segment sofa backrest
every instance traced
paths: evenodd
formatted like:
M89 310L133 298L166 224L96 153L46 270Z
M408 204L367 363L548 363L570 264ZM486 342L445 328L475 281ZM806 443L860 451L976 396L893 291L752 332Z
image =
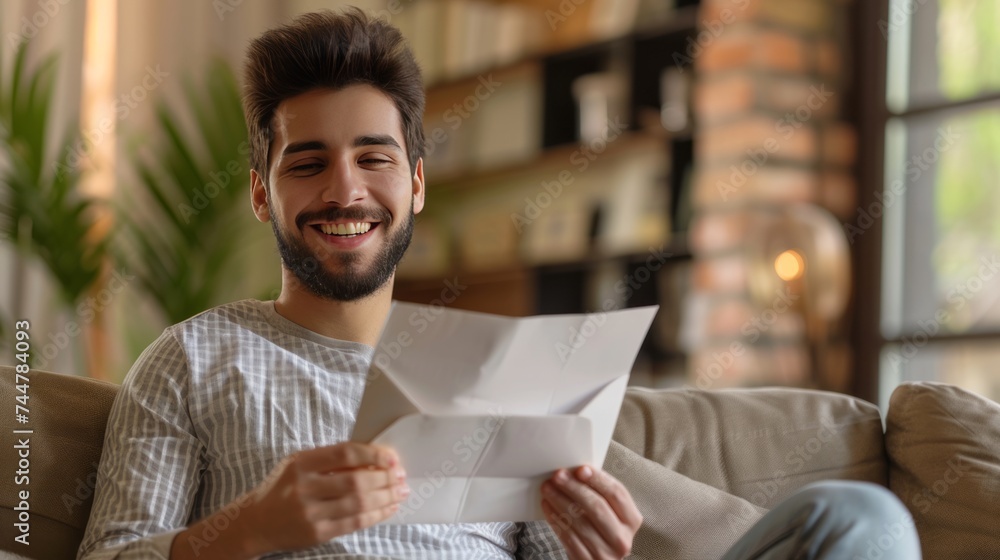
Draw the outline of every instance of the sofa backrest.
M56 559L75 558L90 512L108 414L118 389L117 385L86 378L32 370L28 376L27 392L28 423L12 428L32 430L32 434L13 434L11 429L4 430L0 467L0 523L6 536L23 515L20 492L28 490L27 524L29 528L27 547L12 539L20 533L16 528L13 537L0 540L0 548L29 558ZM14 367L0 366L0 401L11 408L6 412L12 416L16 396L21 395ZM21 450L13 447L26 438L27 447L27 484L23 485L12 473L18 472Z
M742 498L762 508L769 509L797 489L814 481L836 479L867 481L886 486L888 471L881 416L877 406L860 399L839 393L787 388L732 389L708 391L693 389L657 390L630 387L623 404L613 439L639 454L685 476Z

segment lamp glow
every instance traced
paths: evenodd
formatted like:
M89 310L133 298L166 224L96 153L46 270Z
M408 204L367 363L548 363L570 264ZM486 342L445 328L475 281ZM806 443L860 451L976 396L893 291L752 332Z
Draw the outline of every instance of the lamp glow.
M786 250L775 258L774 267L777 274L783 281L791 281L802 277L805 269L805 263L803 257L797 252L793 250Z

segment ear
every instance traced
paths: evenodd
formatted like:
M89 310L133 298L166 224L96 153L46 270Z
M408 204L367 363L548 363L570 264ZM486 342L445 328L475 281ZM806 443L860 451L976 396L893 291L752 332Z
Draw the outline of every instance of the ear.
M422 158L419 158L417 162L412 180L413 192L413 208L414 214L418 214L424 206L425 196L425 186L424 175L422 165Z
M251 187L251 202L254 213L259 221L267 223L270 219L270 211L267 198L267 191L261 176L254 170L250 169Z

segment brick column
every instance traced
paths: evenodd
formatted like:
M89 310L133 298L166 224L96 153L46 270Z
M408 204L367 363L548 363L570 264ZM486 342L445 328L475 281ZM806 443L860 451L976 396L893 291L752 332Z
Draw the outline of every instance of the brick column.
M767 384L808 385L811 371L804 322L796 312L777 313L754 304L749 297L749 239L754 216L763 209L802 201L823 206L844 220L855 210L857 188L852 170L856 155L855 131L841 116L848 88L846 20L849 6L844 0L702 0L698 40L688 44L697 80L693 102L697 125L694 184L695 216L689 234L695 258L692 296L701 304L692 306L694 330L688 381L701 388ZM846 347L839 345L832 354L840 365L819 386L838 389L846 386Z

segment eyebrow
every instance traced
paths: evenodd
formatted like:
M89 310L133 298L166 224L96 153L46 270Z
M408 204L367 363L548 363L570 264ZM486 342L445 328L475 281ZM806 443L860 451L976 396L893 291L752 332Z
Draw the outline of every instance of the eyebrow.
M363 135L356 137L352 143L352 147L377 146L388 146L403 151L398 142L391 135L384 135L376 134L374 135ZM291 143L282 151L282 155L286 156L297 153L307 151L317 151L326 150L327 146L323 141L307 141Z

